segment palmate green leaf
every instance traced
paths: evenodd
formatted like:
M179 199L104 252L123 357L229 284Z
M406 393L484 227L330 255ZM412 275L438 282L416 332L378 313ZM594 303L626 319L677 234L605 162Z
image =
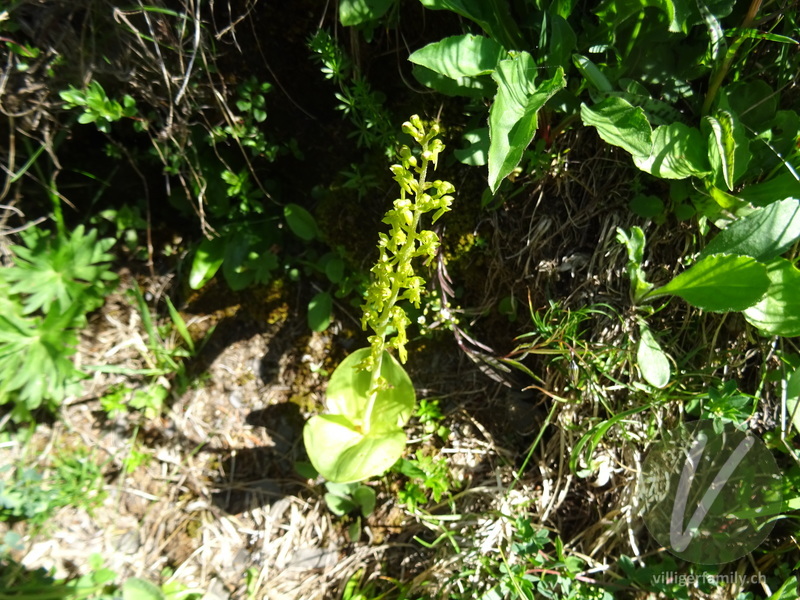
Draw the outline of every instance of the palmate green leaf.
M23 297L24 313L29 314L38 310L49 311L54 305L60 312L66 312L74 303L82 303L87 311L99 306L117 278L110 270L109 262L115 257L107 252L114 243L113 239L97 240L97 230L91 230L84 236L84 227L80 224L66 240L34 228L21 235L26 246L12 246L16 267L5 271L4 277L10 285L9 292Z
M506 54L502 46L490 38L468 34L448 37L428 45L410 55L408 60L415 64L423 66L452 79L489 74L494 70L497 64Z
M553 95L566 85L563 70L559 68L554 77L537 86L535 82L537 70L534 60L528 52L521 52L512 58L501 61L492 76L498 85L498 92L489 114L490 146L488 159L489 173L489 185L492 191L496 192L504 178L509 175L519 163L525 150L531 142L538 125L538 112Z
M717 235L703 250L700 257L721 253L749 256L761 262L769 261L784 253L800 236L800 201L792 198L789 198L758 209L731 224Z
M53 309L44 317L24 317L19 312L0 314L0 405L14 399L17 405L14 414L15 420L26 420L28 412L48 403L48 408L55 408L74 388L77 381L84 377L76 368L70 358L77 344L77 336L71 326L82 306L75 304L65 314Z
M766 266L750 257L721 254L716 254L704 258L663 286L648 293L645 298L650 299L668 295L676 295L693 305L704 310L715 312L742 311L756 304L765 294L770 284Z
M632 105L621 97L610 97L589 108L586 104L581 104L581 116L584 124L594 126L602 139L608 143L622 148L634 155L650 156L652 146L652 129L643 109Z
M744 311L744 316L748 322L762 331L772 335L791 337L800 335L800 271L789 261L781 257L772 261L767 265L769 281L769 285L765 296L758 303Z
M665 179L682 179L692 176L703 177L711 171L707 155L707 144L699 130L678 122L657 127L653 132L653 144L649 155L633 155L634 162L638 168L657 177Z
M387 470L401 457L406 445L406 435L401 427L379 430L372 430L366 436L359 428L343 415L328 414L314 416L307 422L303 432L304 442L311 462L315 469L328 480L339 483L347 483L360 481L383 474Z
M662 388L666 386L670 378L670 364L668 359L650 330L644 323L640 323L640 339L637 350L637 364L644 379L653 386L657 388Z
M358 424L363 422L367 406L370 381L370 371L356 368L371 355L371 348L362 348L352 353L340 363L332 375L326 391L328 412L344 415L352 422ZM413 383L402 365L388 352L384 352L381 367L381 375L390 387L378 391L371 417L370 429L383 429L401 426L407 422L413 411L416 399Z

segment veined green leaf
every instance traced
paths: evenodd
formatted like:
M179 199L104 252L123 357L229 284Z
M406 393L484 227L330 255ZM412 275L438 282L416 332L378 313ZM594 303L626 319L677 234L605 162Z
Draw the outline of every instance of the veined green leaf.
M362 424L367 406L370 381L370 371L357 369L357 366L369 357L371 350L366 347L352 353L340 363L331 376L326 393L328 410L332 413L344 415L353 423ZM410 418L416 401L415 391L410 378L400 363L387 352L384 352L381 368L381 376L388 382L388 388L378 390L371 417L370 429L382 429L401 426Z
M800 201L789 198L756 210L731 224L717 235L702 251L701 258L713 254L723 253L749 256L761 262L769 261L785 252L800 236Z
M769 284L766 294L758 303L744 311L744 315L747 321L759 329L769 334L791 337L800 335L800 271L789 261L781 257L770 262L767 266L768 270Z
M591 107L581 104L581 116L584 124L594 126L603 140L610 144L621 147L633 155L649 156L652 148L652 130L647 118L643 109L632 105L621 97L610 97Z
M766 206L778 199L795 198L800 198L800 181L789 170L785 170L776 176L764 182L746 187L741 191L737 193L738 197L757 206Z
M489 121L490 137L490 146L488 159L490 188L496 192L504 178L510 174L520 161L525 150L531 141L538 125L538 112L554 94L565 86L564 71L559 68L556 75L539 86L535 86L536 66L530 54L523 52L511 58L501 61L492 76L498 85L498 92L490 111Z
M668 295L676 295L693 305L705 310L715 312L740 311L752 306L762 298L770 284L766 266L750 257L721 254L716 254L701 259L691 267L673 279L667 284L648 293L646 298L650 299Z
M303 431L304 442L311 462L315 469L328 480L339 483L347 483L359 481L382 474L387 470L401 457L406 445L406 437L404 432L399 426L389 430L373 431L365 435L360 428L342 414L313 416L307 423Z
M702 177L710 172L707 154L707 146L699 130L679 122L657 127L653 132L653 145L649 156L643 155L634 155L634 162L638 168L657 177L665 179L681 179L693 176Z
M413 53L409 57L410 62L423 66L452 79L488 74L492 72L506 53L502 46L490 38L468 34L448 37L436 42L432 43Z

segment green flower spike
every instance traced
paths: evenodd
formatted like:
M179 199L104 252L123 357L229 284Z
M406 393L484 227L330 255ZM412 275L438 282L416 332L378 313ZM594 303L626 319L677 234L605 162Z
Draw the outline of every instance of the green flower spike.
M305 426L304 439L310 460L319 473L331 481L343 483L358 481L382 474L395 463L404 451L406 439L403 427L412 414L416 400L413 384L401 364L406 362L407 327L411 321L398 301L407 300L418 308L426 280L414 271L414 259L421 257L424 264L430 264L439 246L438 236L431 230L419 230L424 214L433 212L431 223L450 210L455 186L445 181L428 181L429 166L436 168L439 155L446 147L437 137L440 128L435 124L426 127L418 116L413 116L402 128L422 147L418 158L404 145L399 152L400 163L392 166L391 171L400 188L400 195L382 221L391 227L389 232L379 234L378 244L379 258L371 270L373 276L363 304L362 328L375 332L368 339L371 347L356 351L341 363L333 373L327 389L328 414L314 416ZM388 349L396 349L399 361L389 354Z

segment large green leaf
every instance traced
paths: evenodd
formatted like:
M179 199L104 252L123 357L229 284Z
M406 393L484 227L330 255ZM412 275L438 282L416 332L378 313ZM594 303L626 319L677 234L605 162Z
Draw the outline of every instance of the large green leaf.
M319 415L313 417L307 422L303 433L305 446L312 464L316 470L328 480L339 483L355 482L380 475L390 468L402 455L406 442L405 432L399 427L381 431L371 431L366 435L354 424L343 415Z
M715 312L740 311L752 306L762 298L770 285L766 266L750 257L721 254L717 254L703 258L665 285L650 292L646 298L654 298L666 295L676 295L693 305L705 310Z
M425 7L434 10L448 10L471 20L478 24L490 37L496 40L508 50L514 50L524 47L524 41L516 23L511 16L507 0L419 0Z
M371 348L363 348L352 353L340 363L332 375L326 391L327 405L329 412L346 416L352 423L361 424L365 418L371 375L370 371L356 368L370 356ZM410 378L400 363L387 352L384 352L381 367L381 375L388 384L388 388L378 390L371 416L370 429L384 429L403 425L409 419L414 407L416 398L414 388Z
M473 98L490 97L496 92L496 86L489 76L461 77L454 79L450 78L421 65L415 65L412 69L412 74L422 84L448 96L464 96Z
M204 239L196 251L192 264L189 277L189 284L192 289L197 290L201 288L216 274L223 262L225 249L225 242L224 238L219 237L211 239Z
M488 159L490 188L496 192L504 178L510 174L520 161L525 150L531 141L538 125L538 112L550 97L565 86L564 71L559 68L553 78L545 81L539 86L535 85L537 68L530 54L523 52L511 58L501 61L492 76L498 85L498 92L490 111L489 121L490 131L490 146Z
M377 19L384 15L395 0L339 0L339 17L340 21L343 26L357 26Z
M761 301L744 311L744 315L748 322L759 329L769 334L790 337L800 335L800 272L789 260L779 258L772 261L767 265L770 284L764 297Z
M584 124L594 126L603 140L610 144L621 147L633 155L649 156L652 148L652 130L643 108L635 107L625 100L619 97L609 97L592 107L582 104L581 109L581 116Z
M793 173L787 170L784 170L774 177L764 182L746 187L735 195L740 198L757 206L766 206L779 199L792 198L800 198L800 182Z
M649 155L634 155L634 162L638 168L660 178L671 179L681 179L693 176L702 177L710 172L707 154L707 144L699 130L679 122L657 127L653 133L653 142L652 149Z
M784 253L800 236L800 201L789 198L756 210L731 224L714 238L703 250L701 257L719 253L745 255L763 262L769 261Z
M491 73L506 53L501 45L489 38L469 34L448 37L437 42L432 43L413 53L409 57L410 62L426 67L436 72L453 79L482 75Z

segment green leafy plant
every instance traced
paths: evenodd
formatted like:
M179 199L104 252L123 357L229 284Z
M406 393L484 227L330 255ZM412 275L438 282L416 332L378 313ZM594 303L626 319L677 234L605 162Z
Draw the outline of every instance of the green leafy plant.
M403 426L413 412L415 397L413 384L401 365L406 359L406 327L411 322L399 302L405 299L418 308L425 280L415 272L412 260L421 256L431 262L439 245L435 232L420 229L422 216L430 211L434 222L450 208L454 187L445 181L428 181L428 167L435 167L444 145L436 136L440 130L435 124L426 128L417 115L402 127L422 147L419 159L405 146L400 151L401 163L390 168L402 192L383 220L392 227L389 234L379 235L380 258L372 269L373 279L367 291L361 326L373 329L369 347L354 352L343 361L332 374L326 393L328 414L313 416L304 427L304 441L310 460L319 473L331 481L342 483L358 481L383 473L402 455L406 441ZM386 351L391 348L397 350L399 361Z
M55 409L67 395L76 391L78 382L83 376L70 359L77 344L77 329L85 325L85 314L99 307L116 284L117 278L110 270L112 255L107 252L114 243L112 239L97 240L97 230L86 232L83 226L79 226L69 235L56 235L34 228L21 233L25 246L12 246L14 265L0 268L0 398L0 404L14 403L12 418L18 421L29 420L31 411L43 406L51 410Z
M446 494L450 494L455 485L448 468L447 461L443 458L417 452L415 459L401 459L395 468L403 475L409 479L398 493L398 501L404 504L413 511L431 500L435 503L439 503Z
M84 448L72 452L64 453L56 458L52 468L45 472L21 465L16 466L6 465L0 468L0 521L24 521L38 528L44 526L53 516L56 510L66 506L82 507L91 513L94 508L102 504L105 497L104 480L101 465L97 464L95 455Z
M79 90L71 86L59 93L67 108L82 108L83 112L78 116L78 122L82 124L95 123L98 129L105 133L110 133L110 124L123 118L135 118L137 111L135 101L131 96L125 95L121 103L108 97L105 91L98 81L92 81L85 90ZM145 122L137 121L141 124Z
M351 121L355 129L349 136L355 138L358 146L383 151L390 157L395 153L396 139L391 117L385 107L385 96L379 92L374 91L349 58L327 31L319 30L309 41L308 45L321 65L323 74L340 88L335 95L339 103L336 108ZM377 4L374 0L367 2L360 0L356 2L347 2L340 4L340 11L354 14L359 10L353 5ZM344 17L343 22L351 23L351 19ZM388 8L389 2L381 2ZM378 14L373 11L368 14Z

